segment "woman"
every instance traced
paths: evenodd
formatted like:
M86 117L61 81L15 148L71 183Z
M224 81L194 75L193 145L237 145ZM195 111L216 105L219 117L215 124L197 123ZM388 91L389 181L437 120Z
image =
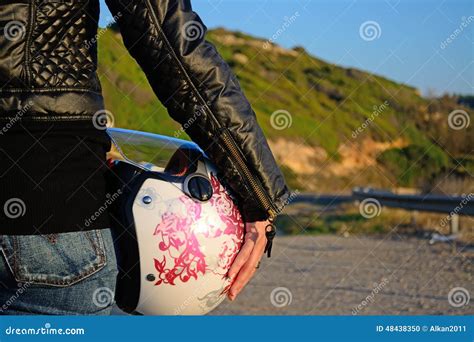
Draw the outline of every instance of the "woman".
M0 4L0 24L4 29L0 41L0 188L0 203L2 207L0 222L2 257L0 261L0 311L9 314L110 314L111 305L97 305L93 295L100 289L108 289L112 297L117 268L107 214L95 215L106 201L104 174L106 169L105 156L111 144L99 121L104 108L99 80L96 73L97 65L96 35L99 12L99 0L53 1L21 1L9 0ZM176 121L185 126L198 110L200 114L186 130L189 135L222 170L224 179L237 195L240 207L246 223L245 243L229 271L233 284L228 295L233 301L253 275L266 245L265 229L268 219L281 210L288 196L288 190L250 106L231 71L212 46L204 40L204 25L192 10L189 0L160 0L134 1L106 0L107 4L119 25L126 47L144 71L154 91Z

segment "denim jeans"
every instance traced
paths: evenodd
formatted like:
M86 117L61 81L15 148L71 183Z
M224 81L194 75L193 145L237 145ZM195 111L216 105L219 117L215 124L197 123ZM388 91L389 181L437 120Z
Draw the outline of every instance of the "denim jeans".
M0 314L20 315L25 314L79 315L109 315L113 307L117 272L117 265L112 236L110 229L43 235L0 235L1 254L0 259Z

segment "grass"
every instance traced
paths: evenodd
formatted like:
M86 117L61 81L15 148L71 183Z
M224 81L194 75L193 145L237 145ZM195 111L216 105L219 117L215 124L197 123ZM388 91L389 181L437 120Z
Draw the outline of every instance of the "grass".
M286 235L309 234L309 235L328 234L363 234L386 233L389 229L385 215L371 219L364 218L359 212L347 206L345 210L334 213L320 213L316 210L313 215L307 215L300 213L296 215L290 214L283 214L277 217L276 224L279 233Z
M401 235L410 235L428 238L434 232L446 235L450 234L450 227L445 214L424 212L414 212L396 208L382 207L377 216L370 218L362 216L357 205L353 203L348 203L334 208L325 208L309 204L300 203L291 204L285 208L284 213L277 217L276 222L278 234L285 235L311 235L334 234L346 237L353 235L369 235L390 234L394 236ZM460 233L457 239L466 243L474 244L474 217L460 216Z

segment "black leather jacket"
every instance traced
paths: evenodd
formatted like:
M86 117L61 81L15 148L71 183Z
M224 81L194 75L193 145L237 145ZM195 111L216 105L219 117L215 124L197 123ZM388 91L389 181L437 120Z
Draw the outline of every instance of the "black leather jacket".
M125 45L144 71L155 93L164 104L173 118L186 127L186 131L206 152L223 173L225 179L237 195L246 221L262 220L274 215L282 209L288 198L288 189L260 128L250 104L244 96L234 75L212 45L204 40L205 26L193 11L189 0L106 0L107 4L119 24ZM1 0L0 5L0 27L4 28L0 40L0 120L9 121L23 108L22 120L90 120L95 113L104 107L100 84L97 75L97 31L99 12L99 0Z

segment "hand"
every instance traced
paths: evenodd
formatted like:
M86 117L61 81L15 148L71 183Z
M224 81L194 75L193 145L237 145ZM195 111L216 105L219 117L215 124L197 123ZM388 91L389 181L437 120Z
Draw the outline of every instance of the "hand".
M260 222L246 223L245 228L244 242L240 251L229 270L228 275L232 282L232 284L228 292L228 298L233 301L246 285L253 276L256 271L257 267L264 252L266 241L265 229L269 222L267 221L258 221Z

